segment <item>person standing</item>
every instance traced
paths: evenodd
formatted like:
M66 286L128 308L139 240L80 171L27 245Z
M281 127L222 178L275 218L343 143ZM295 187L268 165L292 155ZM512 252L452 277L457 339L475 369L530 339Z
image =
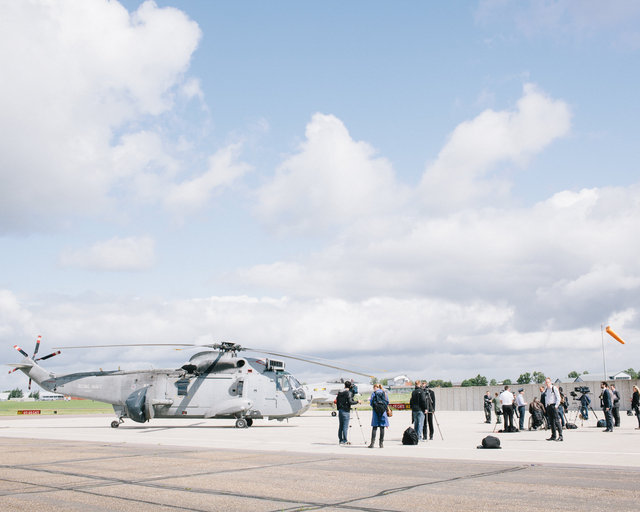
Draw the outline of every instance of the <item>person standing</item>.
M620 426L620 416L619 411L620 395L616 388L614 384L610 384L610 389L613 399L612 414L614 421L614 426L619 429Z
M415 430L418 436L418 440L425 439L427 438L423 436L423 431L425 418L426 400L424 392L421 386L421 383L418 379L415 383L415 387L410 398L410 406L412 413L412 419Z
M499 398L499 394L495 391L495 395L492 401L494 406L494 410L496 417L496 424L501 424L501 418L502 412Z
M608 386L608 383L602 380L601 385L602 392L601 397L602 407L605 417L606 428L605 428L604 432L613 432L613 416L612 412L613 404L613 396Z
M381 384L376 384L370 399L370 404L372 408L372 416L371 425L372 427L371 440L369 448L374 448L376 437L377 429L380 428L379 448L383 448L383 444L385 431L384 429L389 426L389 422L387 413L387 409L389 405L389 400Z
M562 427L565 428L566 424L566 413L568 409L567 404L567 399L563 391L562 387L558 388L560 395L560 405L558 408L558 413L561 423Z
M352 384L348 379L345 383L345 388L338 393L336 399L336 405L338 412L339 423L338 436L340 445L350 444L348 441L348 431L349 427L351 406L359 403L354 398L351 392Z
M563 441L562 427L559 416L558 409L561 405L561 398L560 393L556 386L552 385L551 379L547 377L545 381L546 385L546 389L544 395L544 402L546 406L546 411L551 430L551 437L546 440L550 441ZM556 438L556 430L558 434Z
M423 389L425 396L426 401L425 418L425 422L423 432L423 436L426 441L427 437L427 429L429 436L429 440L433 440L434 432L434 427L433 418L435 413L436 405L435 394L433 390L429 387L426 380L423 384Z
M633 392L631 406L632 410L634 411L637 418L638 424L639 426L635 428L640 430L640 391L637 385L633 385Z
M581 397L580 398L580 412L584 420L588 420L588 411L591 401L587 393L583 393Z
M484 396L484 403L485 423L491 423L491 416L492 402L491 395L490 391L487 390L485 395Z
M502 406L502 410L504 418L504 431L507 432L514 430L513 420L514 410L513 411L514 396L511 392L509 386L505 384L504 391L500 395L500 402Z
M526 407L527 403L524 398L524 389L520 388L516 397L516 404L518 409L519 417L519 430L524 430L524 422Z

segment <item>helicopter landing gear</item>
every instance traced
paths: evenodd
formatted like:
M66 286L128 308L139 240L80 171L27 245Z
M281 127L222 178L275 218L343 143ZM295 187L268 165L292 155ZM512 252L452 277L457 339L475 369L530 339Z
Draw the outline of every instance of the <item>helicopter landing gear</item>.
M235 427L238 428L247 428L249 425L248 420L244 418L238 418L235 423Z
M114 428L118 428L120 424L124 423L124 420L121 418L117 419L119 420L115 420L111 422L111 427Z

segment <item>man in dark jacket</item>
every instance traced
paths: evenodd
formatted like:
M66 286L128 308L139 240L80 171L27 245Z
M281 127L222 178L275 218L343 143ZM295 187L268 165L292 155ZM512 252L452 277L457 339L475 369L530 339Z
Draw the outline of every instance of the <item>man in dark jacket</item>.
M426 401L424 392L421 386L421 383L418 379L415 383L415 387L410 398L410 407L412 411L412 417L414 428L418 436L418 440L423 439L423 430L425 417Z
M345 383L345 388L338 393L336 399L336 406L338 411L339 423L338 436L340 445L349 444L348 439L348 430L349 426L351 405L355 405L359 402L354 399L353 395L351 391L352 385L351 381L347 380Z
M426 414L424 427L423 432L423 436L426 441L427 437L427 429L429 433L429 439L433 441L434 429L433 422L433 418L435 411L436 404L434 391L428 387L428 383L425 381L423 389L425 394L426 404L425 414Z
M606 381L601 382L602 395L601 393L602 407L605 416L606 428L603 432L613 432L613 416L612 412L613 404L613 397Z
M614 384L610 384L610 390L613 399L612 414L614 421L614 425L616 428L620 428L620 415L619 411L620 395L616 388Z
M491 418L492 400L490 390L489 392L488 390L484 396L484 406L483 404L486 421L484 422L486 423L491 423Z

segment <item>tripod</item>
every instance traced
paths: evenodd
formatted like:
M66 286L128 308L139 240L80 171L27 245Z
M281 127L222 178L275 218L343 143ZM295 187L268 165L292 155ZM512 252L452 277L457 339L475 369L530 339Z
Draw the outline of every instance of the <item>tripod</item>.
M497 410L495 411L496 421L492 432L495 433L497 426L503 422L499 421L501 420L501 416L504 414L500 411Z
M577 405L577 407L574 413L573 419L573 423L576 423L578 418L582 419L581 420L581 426L584 426L584 420L585 420L582 414L581 415L582 407L581 403L580 401L576 401ZM592 406L589 404L586 408L591 411L596 420L598 422L598 418L596 413Z

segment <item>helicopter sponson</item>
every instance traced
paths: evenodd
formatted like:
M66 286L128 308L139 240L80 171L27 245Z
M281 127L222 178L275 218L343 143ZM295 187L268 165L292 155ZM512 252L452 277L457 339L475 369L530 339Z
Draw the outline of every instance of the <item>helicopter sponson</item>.
M240 357L236 352L243 349L234 344L232 350L218 348L199 352L191 357L188 362L178 369L159 369L132 371L91 371L58 375L50 372L38 364L39 359L30 356L16 344L15 348L25 357L21 363L13 365L15 370L20 370L46 390L70 396L96 400L112 404L118 419L110 424L116 428L126 418L143 423L155 418L235 418L237 427L250 426L255 419L273 419L280 420L301 414L309 408L312 397L292 374L287 372L283 360ZM62 349L81 347L57 347Z

